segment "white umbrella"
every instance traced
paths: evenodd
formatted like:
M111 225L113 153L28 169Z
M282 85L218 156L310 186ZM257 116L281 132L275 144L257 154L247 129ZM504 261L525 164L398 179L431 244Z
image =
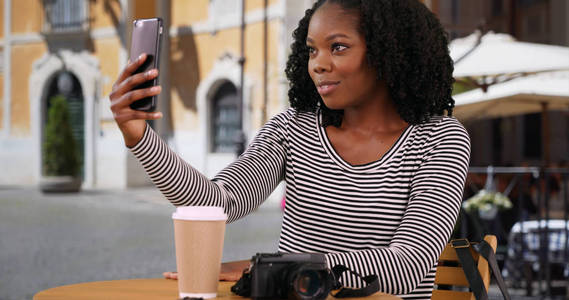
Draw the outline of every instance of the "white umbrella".
M490 32L483 35L478 31L467 37L453 40L449 45L451 57L455 63L453 76L459 81L475 85L484 89L491 85L531 74L560 70L569 70L569 47L557 46L516 41L512 36L505 34L498 34Z
M569 109L569 71L560 71L556 72L543 73L522 77L490 86L485 93L481 88L458 94L453 96L455 103L455 107L453 113L459 119L464 121L481 118L503 117L529 113L542 112L544 107L551 110L565 110Z
M467 121L482 118L501 117L540 112L542 113L542 137L545 148L544 155L544 160L547 165L550 159L549 123L546 112L551 109L558 110L569 110L569 71L559 71L525 76L505 82L492 85L486 91L480 88L453 96L455 103L453 113L460 121Z

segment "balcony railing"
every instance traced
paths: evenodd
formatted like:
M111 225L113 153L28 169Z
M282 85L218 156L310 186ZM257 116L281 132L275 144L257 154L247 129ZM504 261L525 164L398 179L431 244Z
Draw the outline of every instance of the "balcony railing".
M56 33L75 33L86 32L89 28L88 10L89 2L85 0L44 0L45 21L43 27L43 32L47 34Z

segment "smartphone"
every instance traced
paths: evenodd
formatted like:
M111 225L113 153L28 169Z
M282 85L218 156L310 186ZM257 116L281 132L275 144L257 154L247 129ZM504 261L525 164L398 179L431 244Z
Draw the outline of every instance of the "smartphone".
M163 28L162 18L151 18L149 19L137 19L133 21L133 26L130 53L130 61L136 60L142 53L146 53L147 57L145 61L135 72L136 73L145 72L154 68L159 69L161 41ZM129 106L133 109L143 111L154 111L156 108L157 96L152 96L141 99L134 102ZM152 80L146 82L135 87L135 89L141 89L153 86L158 85L158 76Z

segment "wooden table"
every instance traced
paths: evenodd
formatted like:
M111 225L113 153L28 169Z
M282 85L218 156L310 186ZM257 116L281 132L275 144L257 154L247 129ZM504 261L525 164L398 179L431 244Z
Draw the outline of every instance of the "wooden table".
M178 298L178 290L177 281L166 279L158 278L156 279L137 279L123 280L105 281L82 283L57 287L41 291L32 297L35 300L43 300L56 299L60 300L71 299L113 299L130 300L157 299L174 300ZM230 289L234 282L220 282L218 290L218 297L215 299L238 299L243 300L245 298L232 294ZM381 293L377 293L373 295L362 299L379 300L395 300L400 298L390 295ZM330 296L327 299L337 299Z

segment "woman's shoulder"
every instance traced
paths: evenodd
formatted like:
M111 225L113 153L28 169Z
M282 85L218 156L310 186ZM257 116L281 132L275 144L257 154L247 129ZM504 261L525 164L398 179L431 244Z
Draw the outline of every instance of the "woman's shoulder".
M460 121L453 117L439 115L433 116L425 122L416 125L416 135L425 137L425 141L428 143L435 143L438 141L451 139L455 140L456 139L469 143L470 139L467 131Z
M314 123L317 117L316 113L314 112L299 111L294 108L289 108L284 111L277 114L271 118L268 123L276 123L280 125L286 125L292 122L299 124L300 123Z
M437 115L431 117L426 121L415 126L423 129L427 131L457 131L466 133L466 130L462 124L455 117L442 115Z

